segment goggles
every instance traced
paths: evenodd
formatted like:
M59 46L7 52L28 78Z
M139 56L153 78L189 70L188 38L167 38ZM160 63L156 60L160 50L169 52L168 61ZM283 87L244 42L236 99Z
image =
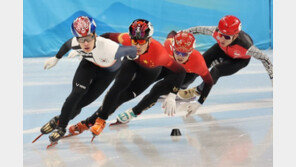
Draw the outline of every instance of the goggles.
M174 50L175 55L185 57L190 56L188 55L192 52L180 52L176 50Z
M232 39L233 36L226 35L222 33L219 31L218 30L219 37L222 37L223 36L225 40L229 40Z
M139 40L135 39L131 39L131 41L133 45L138 45L136 44L142 45L146 44L148 40L142 39L137 39Z
M80 43L84 43L85 41L88 42L92 41L94 39L94 35L90 35L92 36L89 35L88 36L82 37L77 37L77 41Z

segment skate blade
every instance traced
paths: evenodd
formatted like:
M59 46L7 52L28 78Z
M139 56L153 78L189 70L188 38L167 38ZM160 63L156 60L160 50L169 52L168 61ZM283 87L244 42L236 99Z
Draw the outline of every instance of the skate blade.
M91 144L96 136L94 133L93 136L91 140Z
M117 120L116 121L116 122L108 124L110 125L108 126L120 125L125 124Z
M69 137L79 135L77 134L73 134L69 133L69 134L62 137L62 139L67 138Z
M53 147L59 143L57 142L51 142L47 147L46 149L52 148Z
M35 138L32 142L33 143L39 139L43 134L41 133L40 135Z

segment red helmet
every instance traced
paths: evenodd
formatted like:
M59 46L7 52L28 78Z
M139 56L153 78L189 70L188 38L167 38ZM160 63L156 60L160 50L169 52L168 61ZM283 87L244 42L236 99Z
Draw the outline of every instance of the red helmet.
M233 35L238 34L241 30L241 24L240 20L236 17L231 15L226 15L228 16L224 16L219 22L218 28L221 33L228 35Z
M136 21L135 19L129 27L129 34L132 39L146 39L152 36L153 32L154 32L152 24L148 21L143 19L137 19Z
M192 34L187 32L181 32L183 31L179 32L174 36L174 39L173 46L175 50L181 52L185 53L190 52L193 50L195 43L195 38Z

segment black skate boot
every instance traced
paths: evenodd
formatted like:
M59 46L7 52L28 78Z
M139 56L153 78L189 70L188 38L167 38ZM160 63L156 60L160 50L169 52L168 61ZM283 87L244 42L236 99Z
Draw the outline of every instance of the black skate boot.
M57 128L59 120L59 116L56 116L53 118L40 129L41 133L43 134L47 134L53 131L53 130Z
M47 134L53 131L58 126L59 122L59 116L56 116L53 118L40 129L41 133L38 137L37 137L31 142L33 143L39 139L43 134Z
M61 127L57 127L56 130L51 133L49 137L51 144L47 146L47 148L51 147L57 144L58 144L58 140L60 140L65 135L66 131L66 129Z

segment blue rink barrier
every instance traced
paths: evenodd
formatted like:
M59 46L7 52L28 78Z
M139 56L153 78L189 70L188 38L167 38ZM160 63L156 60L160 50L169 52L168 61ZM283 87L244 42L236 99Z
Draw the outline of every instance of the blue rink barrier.
M25 0L23 3L23 57L45 57L54 56L63 43L72 37L70 27L73 20L78 16L85 15L93 17L97 24L97 33L100 34L107 32L127 32L129 24L135 19L142 18L151 21L155 29L154 38L163 43L167 34L172 30L180 30L199 25L208 26L216 26L222 16L230 14L237 16L242 22L242 29L252 37L255 45L261 49L273 48L273 26L273 5L272 0L223 0L219 1L215 0L197 0L193 1L185 0L151 0L147 1L137 0L112 0L108 1L102 0L85 0L81 1L75 0ZM216 42L211 36L197 35L196 50L204 51Z

